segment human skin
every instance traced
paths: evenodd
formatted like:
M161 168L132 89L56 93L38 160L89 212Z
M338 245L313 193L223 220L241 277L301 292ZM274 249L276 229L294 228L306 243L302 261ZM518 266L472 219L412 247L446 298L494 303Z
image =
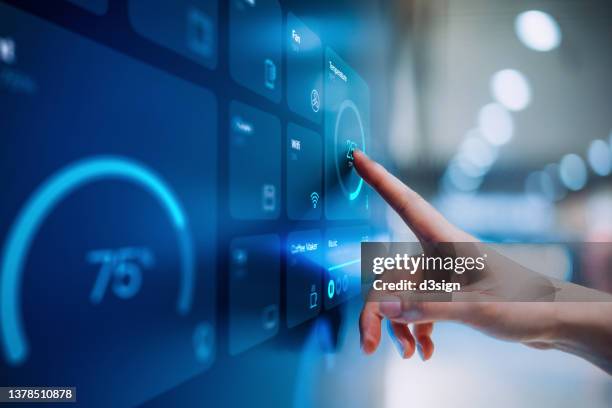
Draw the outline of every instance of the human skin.
M398 295L396 300L382 302L366 301L360 316L360 334L362 349L367 354L373 353L380 343L383 319L388 319L390 333L399 346L402 358L411 358L417 348L424 362L433 356L434 344L432 340L433 323L439 321L452 321L464 324L496 338L518 342L537 349L555 349L581 356L612 375L612 296L598 292L598 297L607 301L589 302L416 302ZM389 173L379 164L370 159L361 151L355 150L354 155L355 168L361 177L395 210L423 244L434 242L475 242L475 238L453 225L419 195ZM569 283L560 283L560 293L586 293L593 290Z

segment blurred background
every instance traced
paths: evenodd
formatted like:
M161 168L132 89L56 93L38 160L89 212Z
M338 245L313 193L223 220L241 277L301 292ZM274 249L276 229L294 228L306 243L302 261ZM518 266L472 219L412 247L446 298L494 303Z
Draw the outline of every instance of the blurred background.
M388 156L405 181L422 194L455 223L483 239L498 242L556 242L579 241L609 242L612 229L612 125L610 114L612 107L612 5L607 1L501 1L453 0L449 1L396 1L393 6L393 25L397 46L391 59L391 99ZM612 386L609 378L584 362L557 352L542 353L484 338L462 327L439 324L435 330L437 353L431 364L404 363L391 356L386 370L388 406L422 405L427 406L487 406L493 401L496 406L570 406L574 405L605 406L611 404ZM549 253L555 275L610 290L611 260L608 250L568 250L567 246L558 246ZM392 212L387 217L395 238L410 239L411 235Z
M270 219L240 219L231 207L230 118L249 118L243 103L276 117L280 129L293 122L313 132L324 134L322 123L302 117L287 105L288 96L276 87L249 87L249 72L235 72L231 20L235 10L273 9L285 26L290 12L363 78L369 89L369 154L436 206L452 222L485 241L542 243L550 246L539 261L550 275L612 292L612 255L606 247L577 245L582 242L611 242L612 222L612 3L608 0L279 0L185 1L91 0L6 0L0 3L1 102L3 187L9 192L0 212L0 231L3 240L25 199L48 175L85 154L114 153L136 157L173 185L191 221L200 279L190 315L176 324L173 276L178 256L166 240L172 230L157 207L132 191L112 185L86 191L54 216L55 221L42 231L24 276L24 316L34 352L22 366L1 360L1 385L77 384L84 406L142 406L398 407L573 406L606 407L612 406L612 379L582 359L555 351L538 351L492 339L457 324L437 324L433 335L436 351L431 361L402 360L386 336L375 356L366 357L360 352L357 322L362 299L346 299L289 327L284 318L292 303L286 292L290 256L283 250L294 230L331 231L367 226L369 233L358 232L357 239L411 241L416 238L393 212L370 191L366 220L289 219L283 200ZM161 273L129 302L110 293L97 305L88 298L93 270L83 267L83 251L142 242L146 249L129 250L146 260L154 253ZM234 293L234 273L246 256L245 246L264 244L258 291L251 295L275 297L269 327L234 327L235 299L250 293ZM215 33L215 51L188 49L172 25L156 24L183 15L192 6L216 22L202 27ZM286 46L266 66L274 65L280 84L286 85ZM61 304L59 329L36 313ZM275 32L264 15L254 22L276 45ZM257 166L244 159L238 164L256 178ZM58 270L61 278L49 278L46 270ZM249 316L250 310L239 310L238 317ZM16 50L7 40L16 37Z

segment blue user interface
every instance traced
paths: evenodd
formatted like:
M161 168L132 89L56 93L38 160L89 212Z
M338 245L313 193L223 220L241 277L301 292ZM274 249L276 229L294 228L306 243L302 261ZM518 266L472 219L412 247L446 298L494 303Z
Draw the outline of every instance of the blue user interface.
M66 0L77 5L90 12L98 15L102 15L106 13L108 9L108 0Z
M0 180L3 190L0 223L2 234L0 297L2 370L16 384L74 384L84 391L78 397L84 405L132 405L172 387L211 366L215 356L216 238L217 154L217 103L214 94L16 9L0 4L2 39L10 35L16 58L0 65L0 101L3 131ZM99 378L105 378L105 386L124 390L112 395L99 385ZM164 351L151 360L152 350ZM161 363L165 370L151 369Z
M327 198L325 204L327 218L331 220L348 219L361 219L369 217L369 196L363 181L353 169L352 152L356 147L367 153L370 135L369 100L369 89L364 80L339 56L328 47L325 54L325 137L326 141L325 168L326 192Z
M215 68L217 61L217 2L205 0L174 0L170 2L163 0L129 0L128 9L130 23L136 32L149 40L195 61L209 68Z
M278 218L280 213L281 182L281 136L280 121L272 115L237 102L232 102L230 109L230 204L232 216L239 219L271 219Z
M278 333L280 321L280 243L278 235L267 235L243 237L233 240L231 245L229 310L230 326L230 337L229 350L231 354L238 354L272 337Z
M369 93L366 83L348 63L327 46L337 42L325 16L314 6L274 0L176 0L59 0L51 2L0 1L0 183L3 199L0 208L0 377L2 386L61 385L77 387L77 403L89 407L162 406L245 406L253 395L261 406L317 406L303 396L320 382L333 384L335 356L349 349L344 340L359 303L350 301L359 291L360 241L370 239L368 190L351 166L351 148L369 149Z
M326 251L325 274L324 290L325 308L330 309L342 303L351 298L359 295L361 288L361 277L360 248L361 242L366 242L370 241L370 229L366 226L356 226L358 227L338 228L327 229L325 238L326 242Z
M287 148L286 173L287 189L287 212L290 219L295 220L316 220L321 218L323 194L322 188L323 182L323 145L321 136L317 133L292 123L287 126L286 144Z
M286 284L287 306L287 326L293 327L318 315L323 301L322 296L322 266L324 250L321 231L316 230L309 231L297 231L289 234L287 241L287 273Z
M287 48L287 102L290 109L294 112L317 123L321 122L323 112L322 108L323 90L323 54L321 42L317 35L292 13L288 13L286 29Z
M247 88L275 102L280 102L282 91L282 74L281 67L283 18L278 0L234 0L230 2L230 72L235 81Z

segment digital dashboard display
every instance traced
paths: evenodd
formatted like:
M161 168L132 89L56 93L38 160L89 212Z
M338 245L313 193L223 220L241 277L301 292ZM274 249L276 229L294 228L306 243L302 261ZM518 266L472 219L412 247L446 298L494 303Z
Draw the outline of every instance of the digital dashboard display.
M241 369L237 363L322 321L333 321L336 307L359 294L359 242L370 239L368 190L350 164L351 149L369 150L369 89L363 78L294 13L274 0L190 1L127 1L72 0L53 2L89 22L112 17L119 28L116 33L85 35L56 21L52 6L17 7L0 2L0 120L2 128L0 162L3 202L0 211L0 369L10 385L63 384L78 387L78 401L86 406L131 406L143 403L201 374L232 376Z
M108 378L108 385L133 384L120 403L127 404L147 398L151 383L163 390L207 368L214 359L217 175L217 102L212 93L0 3L3 36L9 35L16 45L16 61L2 65L0 73L3 138L0 156L4 194L0 223L3 239L0 305L4 362L10 369L10 378L21 383L48 383L50 372L57 383L77 383L91 392L83 393L84 401L104 401L105 393L97 385L97 376ZM151 370L149 358L157 346L163 349L156 360L168 370ZM94 370L95 376L80 375L81 370ZM84 342L84 333L92 333L95 337ZM133 377L149 385L139 388ZM86 354L88 368L80 363Z

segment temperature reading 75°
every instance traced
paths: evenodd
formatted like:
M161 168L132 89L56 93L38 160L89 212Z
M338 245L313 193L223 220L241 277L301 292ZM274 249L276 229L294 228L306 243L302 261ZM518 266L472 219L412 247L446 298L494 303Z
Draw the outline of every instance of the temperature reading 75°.
M90 295L90 301L94 304L100 303L104 297L109 285L116 296L122 299L127 299L136 295L139 291L141 287L143 278L142 273L142 269L150 269L154 264L154 259L152 251L147 248L135 247L126 247L117 249L103 249L90 251L87 255L87 259L89 263L100 265L99 271Z

